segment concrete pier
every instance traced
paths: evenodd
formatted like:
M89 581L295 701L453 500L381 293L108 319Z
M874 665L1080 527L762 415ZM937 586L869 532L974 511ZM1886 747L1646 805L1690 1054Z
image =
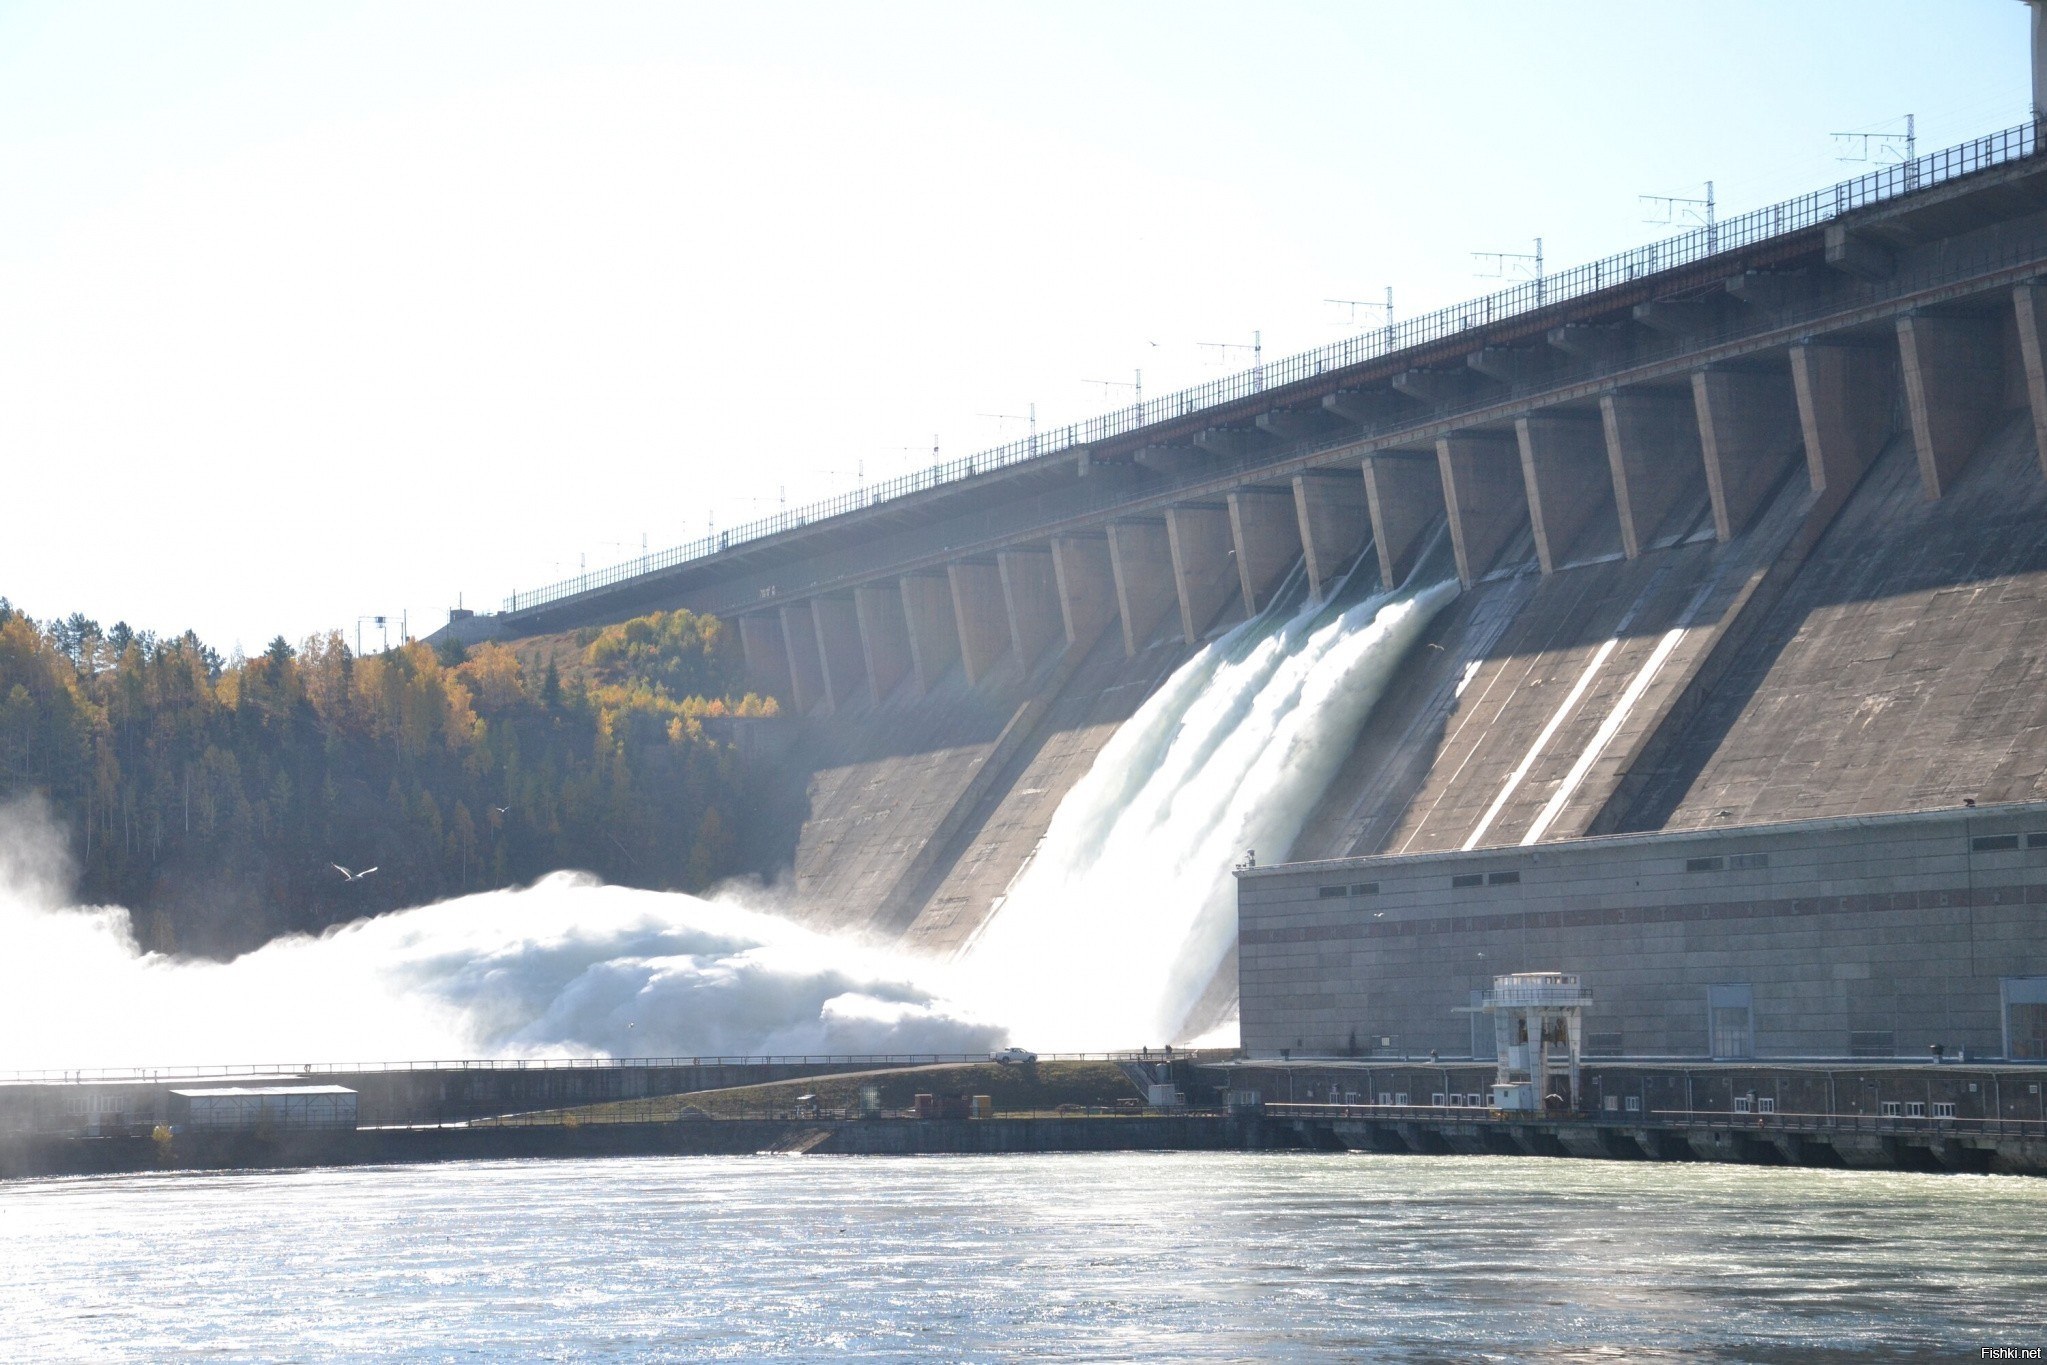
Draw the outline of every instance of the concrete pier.
M1436 446L1459 578L1467 588L1484 574L1512 538L1530 522L1530 513L1516 445L1510 434L1477 431L1440 438Z
M1371 529L1383 586L1392 587L1404 581L1425 548L1428 536L1447 514L1438 459L1432 450L1408 452L1380 452L1363 460L1363 480L1366 488Z
M1066 643L1069 648L1089 642L1117 616L1118 608L1112 567L1105 533L1055 537L1052 543L1053 564Z
M749 687L762 694L792 701L788 655L779 615L766 612L755 612L739 616L740 639Z
M1164 520L1134 519L1109 523L1107 530L1109 555L1127 656L1134 657L1147 643L1175 600L1170 544Z
M1613 517L1612 477L1599 413L1561 412L1517 419L1516 433L1538 561L1543 574L1553 573L1580 534L1595 517Z
M1058 587L1050 547L1003 551L997 558L1011 635L1011 647L1020 664L1029 669L1063 634Z
M818 646L818 638L811 601L782 605L780 614L791 677L791 700L799 714L810 714L824 708L826 701L826 686Z
M2047 285L2030 282L2016 286L2013 292L2020 364L2026 401L2032 417L2036 452L2041 472L2047 475Z
M1700 428L1690 392L1639 389L1609 393L1601 398L1601 414L1624 554L1630 559L1637 558L1679 501L1703 494L1705 478L1700 442Z
M1893 408L1895 361L1889 346L1815 341L1791 347L1790 361L1810 483L1814 491L1844 495L1861 478L1886 441Z
M1322 597L1364 549L1371 525L1364 488L1352 468L1299 475L1293 479L1297 518L1311 594Z
M1798 411L1788 373L1774 368L1709 367L1693 373L1692 383L1705 475L1718 538L1723 544L1746 527L1796 451L1800 440Z
M954 602L948 577L933 574L909 574L899 581L914 676L920 693L929 693L946 670L960 660L960 635L954 619Z
M1235 566L1229 511L1224 504L1184 504L1167 509L1166 521L1176 597L1185 642L1196 644L1227 600L1240 589L1240 577Z
M822 677L823 692L828 706L835 710L868 688L868 678L856 607L852 595L848 594L815 597L811 604Z
M2001 318L1992 314L1963 315L1916 312L1900 315L1896 323L1908 419L1914 440L1925 496L1938 499L1974 454L2001 415L2005 387Z
M1227 505L1243 607L1247 618L1264 608L1292 565L1302 557L1299 523L1290 489L1247 487L1228 494Z
M977 684L1011 652L1011 634L1000 572L996 562L968 559L948 566L948 575L960 640L960 655L968 684Z
M864 585L855 589L854 600L872 701L878 706L911 673L913 664L900 584L892 582L884 585Z

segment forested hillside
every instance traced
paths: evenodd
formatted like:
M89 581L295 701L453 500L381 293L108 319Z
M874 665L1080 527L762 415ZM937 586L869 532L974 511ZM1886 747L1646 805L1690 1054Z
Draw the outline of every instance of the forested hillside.
M419 642L358 658L335 632L293 648L280 636L257 658L226 661L190 633L170 640L81 618L39 623L0 600L0 800L41 791L70 831L81 899L130 906L146 948L217 954L445 895L527 881L555 868L585 868L619 884L696 890L739 871L735 832L747 816L745 775L725 717L772 717L774 701L739 694L736 648L715 618L661 613L572 638L574 667L527 663L503 645L440 653ZM350 882L332 864L376 873Z

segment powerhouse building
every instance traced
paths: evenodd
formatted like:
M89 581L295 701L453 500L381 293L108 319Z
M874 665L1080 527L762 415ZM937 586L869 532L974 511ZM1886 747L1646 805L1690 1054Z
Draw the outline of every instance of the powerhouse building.
M1554 969L1577 973L1596 1002L1585 1018L1587 1056L1739 1059L1928 1056L2042 1060L2047 1051L2047 802L1585 839L1553 844L1247 868L1238 874L1243 1043L1252 1055L1492 1056L1491 1017L1470 1011L1499 974Z

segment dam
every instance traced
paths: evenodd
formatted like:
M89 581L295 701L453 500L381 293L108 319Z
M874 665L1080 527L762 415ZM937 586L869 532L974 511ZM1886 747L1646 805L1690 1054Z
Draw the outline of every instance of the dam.
M512 639L684 606L732 624L753 686L782 700L779 782L761 794L747 838L812 919L941 957L1016 938L1028 891L1105 852L1077 825L1119 818L1155 774L1236 789L1264 764L1284 769L1248 811L1217 804L1198 824L1165 792L1150 827L1184 834L1150 888L1131 871L1081 917L1089 936L1031 945L1039 959L1107 957L1106 987L1150 958L1171 959L1172 1002L1153 1041L1199 1037L1237 1013L1251 1054L1485 1056L1461 1011L1500 972L1578 972L1599 1000L1590 1053L1615 1057L1898 1056L1944 1046L1984 1057L2037 1057L2047 981L2039 908L2047 899L2047 194L2038 124L2030 122L1787 202L1070 428L510 599L502 612L451 619L447 639ZM1198 880L1222 902L1164 914ZM1233 758L1229 737L1256 724L1266 747ZM1228 838L1270 828L1256 851Z

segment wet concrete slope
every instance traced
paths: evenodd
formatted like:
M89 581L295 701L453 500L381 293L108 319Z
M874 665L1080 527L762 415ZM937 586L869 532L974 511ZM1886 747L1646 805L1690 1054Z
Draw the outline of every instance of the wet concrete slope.
M1037 845L1057 805L1116 729L1191 652L1188 646L1166 637L1129 659L1114 626L1073 652L1056 647L1027 671L1011 660L970 687L956 664L927 695L916 696L912 679L879 706L859 699L833 714L805 719L781 766L787 775L785 822L797 831L787 861L798 911L817 924L862 930L938 952L949 951L976 927Z
M1445 611L1381 704L1290 855L1294 860L1511 844L1577 836L1607 801L1634 746L1652 729L1744 607L1753 588L1771 569L1813 502L1801 479L1787 478L1752 528L1725 544L1715 543L1703 503L1676 519L1658 546L1634 561L1611 554L1570 564L1545 577L1527 563L1496 570Z
M1940 500L1925 499L1911 450L1901 442L1886 451L1767 619L1618 822L1623 829L1691 828L1979 803L2034 800L2047 796L2047 485L2036 458L2030 421L2016 415L1993 434Z
M897 916L910 915L902 930L909 946L946 955L961 947L983 923L1033 855L1062 799L1090 767L1111 736L1194 651L1175 640L1158 641L1134 658L1126 658L1118 632L1111 629L1099 640L1069 685L1056 698L1040 732L1010 758L1009 765L934 860L926 876L894 910Z

